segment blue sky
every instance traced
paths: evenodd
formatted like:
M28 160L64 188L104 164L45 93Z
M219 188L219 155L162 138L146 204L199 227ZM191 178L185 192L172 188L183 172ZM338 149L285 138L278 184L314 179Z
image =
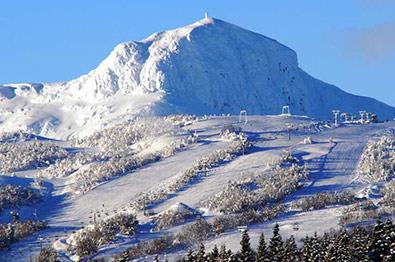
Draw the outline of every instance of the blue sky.
M23 82L47 82L68 80L88 72L99 64L119 42L131 40L140 40L155 32L186 25L202 18L206 9L214 17L230 22L273 38L295 50L298 54L300 66L314 77L336 85L345 90L360 95L371 96L395 106L394 70L395 66L395 0L248 0L145 0L141 1L125 0L14 0L0 2L0 83Z

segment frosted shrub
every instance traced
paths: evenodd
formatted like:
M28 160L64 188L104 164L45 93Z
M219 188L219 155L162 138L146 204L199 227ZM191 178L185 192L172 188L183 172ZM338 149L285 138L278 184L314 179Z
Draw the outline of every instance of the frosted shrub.
M193 246L198 244L201 243L209 238L214 233L212 225L205 220L203 219L197 219L194 223L186 225L185 225L177 235L177 240L178 238L179 242L185 244L189 246Z
M179 115L172 115L164 117L164 120L168 122L170 122L178 126L183 127L191 124L197 121L198 119L197 117L193 115L188 115L183 114Z
M0 141L1 143L8 142L6 143L14 142L18 142L31 140L36 137L32 134L19 130L18 131L4 132L0 133Z
M13 223L5 224L0 224L0 249L3 249L9 246L13 243L18 241L40 230L47 228L47 223L42 221L33 221L27 220L29 221L18 221Z
M233 125L225 125L221 130L220 134L220 138L225 141L232 141L237 140L242 129Z
M339 222L339 224L345 226L349 224L355 223L359 223L365 221L370 221L387 217L391 215L394 207L388 206L379 206L375 205L372 201L368 200L363 202L354 204L343 208Z
M216 210L223 213L237 213L247 209L255 205L255 197L253 193L249 190L248 185L242 182L238 182L230 181L223 189L223 190L208 199L203 205L210 210Z
M293 164L288 167L284 167L277 165L274 167L272 172L266 175L262 175L257 178L257 182L260 188L258 189L261 201L266 202L274 202L281 199L285 196L294 192L302 186L301 182L308 177L308 169L304 166L300 166Z
M59 261L58 259L58 255L55 249L49 246L47 247L43 247L40 251L39 255L34 259L34 262L55 262Z
M95 133L93 135L80 139L76 139L72 140L74 146L93 148L99 148L104 154L110 156L119 155L128 155L133 154L136 149L133 147L137 142L158 137L165 134L169 134L176 131L175 126L159 117L153 118L144 118L138 119L132 122L123 123L110 128L105 129Z
M329 205L348 205L356 202L354 195L350 192L326 192L322 193L319 193L313 196L303 198L295 202L293 205L294 208L298 208L304 211L315 210L324 208Z
M198 215L200 213L195 210L182 203L179 203L175 205L164 211L153 217L153 220L156 225L154 230L158 230L171 227L182 223L186 221L184 220L190 219Z
M6 185L4 186L0 186L0 214L4 209L15 208L25 205L31 205L36 203L40 201L42 197L39 192L33 189L29 188L24 188L20 186Z
M385 187L384 194L384 199L383 197L382 203L388 206L395 208L395 180L391 180Z
M138 222L134 214L120 214L106 220L102 222L91 225L75 233L72 238L74 242L70 243L75 247L75 251L78 256L82 258L90 255L97 252L98 248L103 245L115 239L117 233L131 236L136 234Z
M50 178L54 178L65 177L70 175L80 169L83 166L95 162L107 161L109 158L101 155L100 153L86 152L79 152L75 154L69 155L65 158L56 160L54 164L46 168L39 171L39 176Z
M47 166L53 163L58 159L64 158L68 155L67 151L51 143L46 142L30 141L32 142L14 143L6 143L0 144L0 172L11 172L23 170L30 168L34 168Z
M308 177L308 171L305 166L300 166L296 164L289 164L289 161L294 162L293 157L286 155L287 156L273 166L270 172L258 175L248 181L231 181L218 193L210 197L202 203L202 206L206 208L224 213L239 213L249 209L261 210L270 203L274 203L286 196L294 192L302 186L301 182Z
M275 165L282 166L289 166L293 164L298 164L299 162L291 153L289 150L284 150L282 153L280 160L276 163L275 164Z
M360 162L358 166L358 178L363 181L368 182L372 182L387 181L394 177L395 171L395 139L386 136L382 136L380 140L373 142L368 143L361 157Z
M180 246L176 242L174 237L171 235L167 235L155 239L141 242L135 245L130 247L120 255L115 256L114 261L119 262L127 261L131 259L136 259L140 257L151 255L156 255L168 251L173 250Z

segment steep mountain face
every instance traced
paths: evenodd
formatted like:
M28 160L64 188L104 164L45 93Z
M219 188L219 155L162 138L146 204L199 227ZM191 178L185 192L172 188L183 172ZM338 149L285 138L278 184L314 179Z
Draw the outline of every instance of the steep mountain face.
M73 135L83 136L105 126L142 114L190 113L197 114L236 114L244 108L250 114L277 114L281 112L281 106L289 104L293 114L300 114L322 119L329 118L333 109L351 112L365 110L378 113L381 118L394 118L395 109L373 99L351 95L334 86L322 82L313 78L299 68L296 53L292 50L271 39L217 19L206 18L186 27L154 34L146 39L138 42L128 42L118 45L98 67L86 75L65 83L39 84L12 84L0 87L0 129L7 131L14 129L26 129L42 135L64 138Z

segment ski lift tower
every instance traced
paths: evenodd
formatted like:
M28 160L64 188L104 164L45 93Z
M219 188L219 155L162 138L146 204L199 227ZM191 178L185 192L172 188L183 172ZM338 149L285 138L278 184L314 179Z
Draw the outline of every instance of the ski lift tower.
M359 111L359 113L361 118L360 119L361 124L363 124L365 120L366 112L367 111Z
M282 115L290 116L291 114L290 113L290 109L288 105L284 106L282 108Z
M347 113L341 113L340 116L340 120L345 123L348 123L349 121L349 114Z
M243 115L244 117L244 124L247 124L248 121L247 112L246 110L241 110L239 116L239 123L243 122L242 121Z
M334 110L332 111L334 118L334 124L337 128L338 124L338 119L340 112L340 110Z

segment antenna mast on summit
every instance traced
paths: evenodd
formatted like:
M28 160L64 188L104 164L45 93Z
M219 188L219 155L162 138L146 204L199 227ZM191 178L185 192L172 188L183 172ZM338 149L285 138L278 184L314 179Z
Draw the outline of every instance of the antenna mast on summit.
M209 19L209 16L207 10L205 13L205 19Z

